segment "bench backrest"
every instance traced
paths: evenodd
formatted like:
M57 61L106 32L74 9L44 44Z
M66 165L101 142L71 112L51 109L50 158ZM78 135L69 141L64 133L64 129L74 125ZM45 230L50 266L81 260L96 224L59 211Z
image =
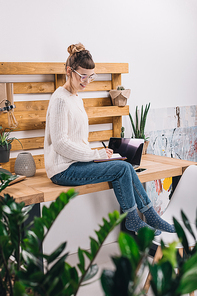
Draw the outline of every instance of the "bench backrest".
M44 145L44 132L41 136L38 130L44 130L46 114L49 101L45 94L52 94L54 90L65 83L65 63L33 62L0 62L0 69L0 83L3 76L3 82L13 82L14 94L24 94L23 100L15 100L16 109L14 109L14 114L18 123L18 127L13 131L24 131L24 136L20 138L16 136L22 142L23 149L17 140L12 142L12 151L16 151L27 150L31 152L34 158L37 169L44 168L44 154L38 152L42 150ZM90 131L89 138L90 142L96 142L108 140L111 136L119 137L122 125L122 115L129 115L129 106L122 107L112 106L110 97L99 97L98 99L94 93L91 98L83 98L84 105L89 118L89 125L101 125L98 131ZM95 73L100 74L110 74L111 80L98 81L94 81L87 86L85 92L89 92L108 91L115 88L121 84L121 73L128 73L128 63L96 63ZM14 164L17 157L12 157L8 163L2 164L2 167L14 173ZM8 127L8 123L7 114L0 112L0 124L4 128ZM19 75L19 82L10 81L10 75ZM108 123L112 124L110 129L102 129L102 124ZM29 100L28 94L36 94L36 100ZM32 78L33 82L25 82L28 75L28 81ZM50 77L50 79L43 79L43 77ZM32 133L34 136L30 136Z

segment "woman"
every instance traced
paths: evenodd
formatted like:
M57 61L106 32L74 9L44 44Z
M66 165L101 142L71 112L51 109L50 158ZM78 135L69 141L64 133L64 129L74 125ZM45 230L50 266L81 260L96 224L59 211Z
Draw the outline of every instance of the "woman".
M83 101L78 94L78 91L83 90L95 77L94 70L95 66L90 52L86 50L82 44L76 44L68 47L69 56L66 63L66 71L68 79L64 85L56 90L51 98L47 112L44 149L45 157L45 165L48 177L56 184L68 186L75 186L110 181L112 182L114 191L117 199L123 211L128 213L125 225L128 230L137 232L141 228L146 226L155 230L155 235L159 235L161 231L174 232L174 226L169 224L160 218L153 208L152 204L137 176L132 166L127 162L122 161L100 162L96 163L92 160L104 158L110 158L114 152L110 149L92 150L89 145L88 140L88 118L83 105ZM137 212L137 209L146 216L147 224L141 220Z

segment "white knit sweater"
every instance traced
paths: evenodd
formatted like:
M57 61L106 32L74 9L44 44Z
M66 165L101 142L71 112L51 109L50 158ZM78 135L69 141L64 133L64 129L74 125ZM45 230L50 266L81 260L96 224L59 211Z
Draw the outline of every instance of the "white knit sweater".
M67 169L72 163L80 161L81 162L86 162L101 158L108 158L105 149L97 150L92 150L89 145L88 138L89 129L88 126L88 118L83 105L83 100L77 95L73 95L63 87L59 87L53 94L50 100L47 112L46 120L45 137L44 146L45 166L47 174L49 178Z

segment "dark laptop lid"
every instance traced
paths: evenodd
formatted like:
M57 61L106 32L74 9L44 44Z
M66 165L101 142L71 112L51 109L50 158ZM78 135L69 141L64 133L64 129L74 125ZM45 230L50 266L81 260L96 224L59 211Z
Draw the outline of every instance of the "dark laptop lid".
M127 161L133 165L140 165L143 147L144 141L143 139L129 138L119 138L111 137L109 143L108 147L114 151L114 153L119 153L121 156L126 157L127 157Z

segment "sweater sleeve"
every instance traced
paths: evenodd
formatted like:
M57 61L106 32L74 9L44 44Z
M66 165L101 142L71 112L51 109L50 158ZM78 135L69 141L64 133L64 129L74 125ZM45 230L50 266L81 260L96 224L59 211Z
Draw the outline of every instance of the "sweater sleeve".
M72 115L64 99L59 98L55 98L55 104L52 104L50 111L50 117L49 121L50 127L51 141L55 152L68 159L76 161L91 161L95 159L107 158L107 154L105 149L97 150L98 149L92 150L88 144L81 145L76 141L71 140L69 136L69 128L71 128L69 125L69 119ZM83 126L80 127L83 128Z

